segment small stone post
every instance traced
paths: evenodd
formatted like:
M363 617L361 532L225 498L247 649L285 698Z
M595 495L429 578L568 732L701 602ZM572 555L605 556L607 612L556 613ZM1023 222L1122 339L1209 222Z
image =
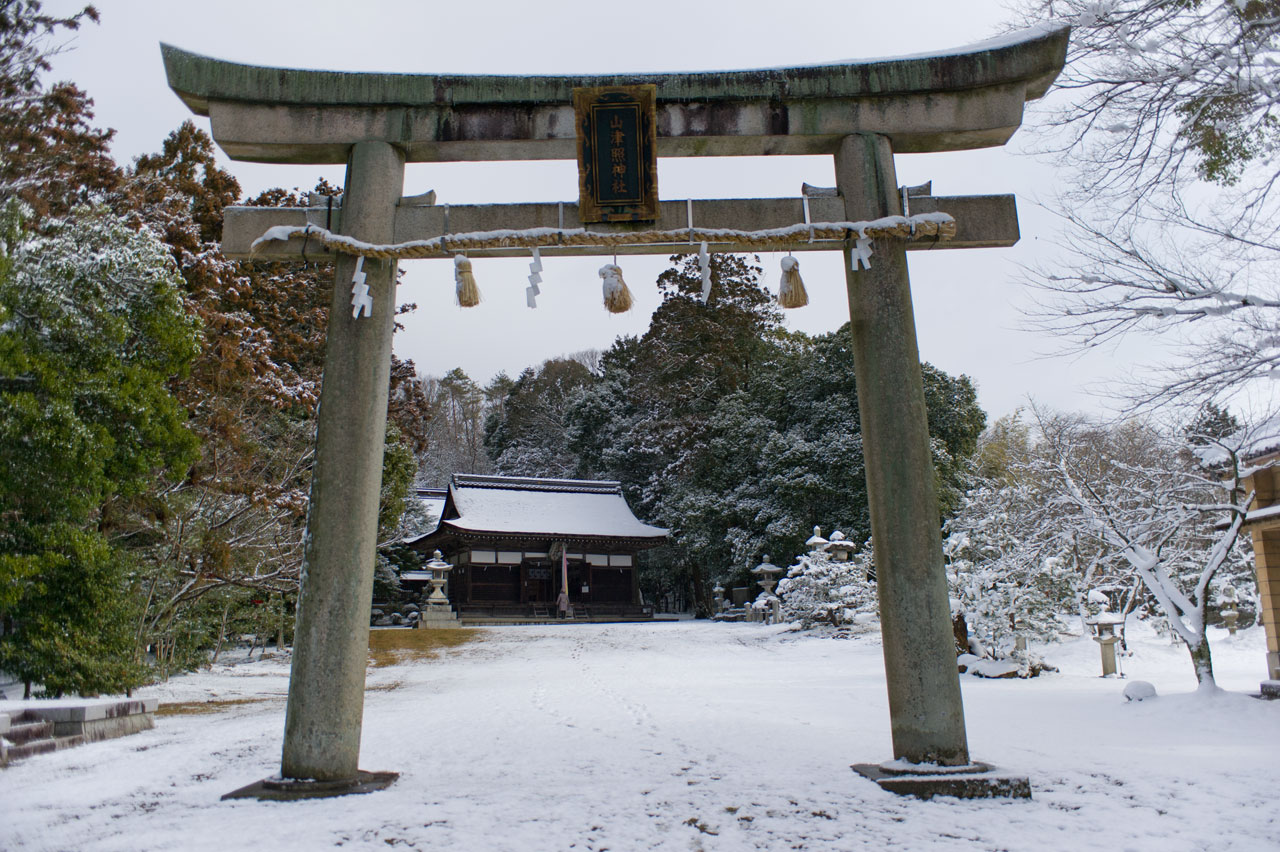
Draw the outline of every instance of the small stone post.
M902 240L878 239L873 242L869 269L853 269L851 246L844 251L868 497L875 551L894 757L907 762L958 766L970 764L943 561L939 513L904 244ZM885 136L862 134L845 137L835 155L837 183L849 222L903 214L890 142Z
M395 778L394 773L361 773L358 768L371 602L395 304L396 262L365 258L361 266L373 300L372 316L352 317L352 281L358 259L339 253L335 259L335 281L328 322L327 343L288 701L281 770L286 786L294 781L295 795L331 795L385 786ZM348 162L341 221L343 234L374 243L393 243L396 206L403 190L404 154L384 141L355 143ZM324 792L308 792L307 781Z

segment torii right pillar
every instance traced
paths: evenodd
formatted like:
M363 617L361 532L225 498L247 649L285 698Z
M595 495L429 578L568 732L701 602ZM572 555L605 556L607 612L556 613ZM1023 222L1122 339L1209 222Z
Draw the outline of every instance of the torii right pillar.
M893 764L857 764L854 769L890 791L922 796L947 795L967 797L1030 796L1028 778L996 775L989 766L970 761L951 623L949 597L942 556L940 519L904 240L876 239L868 246L846 246L844 253L868 497L877 568L877 579L894 757ZM845 136L835 155L837 184L849 222L903 214L890 139L877 133Z

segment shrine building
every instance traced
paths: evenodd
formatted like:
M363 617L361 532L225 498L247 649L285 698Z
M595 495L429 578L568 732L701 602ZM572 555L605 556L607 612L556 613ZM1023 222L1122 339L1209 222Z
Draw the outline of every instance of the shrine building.
M637 553L667 543L668 530L639 522L626 502L619 482L454 474L449 485L437 529L407 543L409 547L427 557L437 549L454 568L449 575L448 598L461 617L553 617L560 588L566 585L575 618L650 618L654 609L641 601L635 562Z

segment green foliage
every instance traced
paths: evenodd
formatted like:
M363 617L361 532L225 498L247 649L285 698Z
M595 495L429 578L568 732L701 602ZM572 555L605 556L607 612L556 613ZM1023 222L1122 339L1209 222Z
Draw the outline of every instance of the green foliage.
M1178 105L1175 110L1183 119L1181 132L1199 155L1196 165L1197 172L1205 180L1224 186L1236 186L1246 167L1260 156L1272 150L1280 139L1280 123L1274 115L1266 114L1254 118L1258 105L1255 98L1248 94L1222 91L1197 95Z
M103 536L61 522L25 525L5 524L5 553L0 554L0 578L18 578L19 600L3 609L4 631L0 638L0 668L25 681L44 684L47 694L119 692L144 681L147 672L133 651L133 601L127 586L131 565L125 552L110 545Z
M1183 433L1190 446L1204 446L1227 439L1242 431L1242 424L1229 410L1211 401L1204 404L1184 429Z
M651 554L642 579L650 596L691 594L698 609L708 609L710 579L725 579L768 554L797 554L814 525L838 527L856 541L870 537L852 352L848 327L815 338L783 331L778 310L760 280L760 269L733 255L712 255L712 297L706 305L694 296L702 289L696 259L682 258L659 278L665 297L643 338L622 338L601 358L601 377L578 390L569 411L569 451L577 458L579 475L619 479L639 516L672 530L671 547ZM971 383L924 365L924 378L940 497L945 512L953 508L966 485L970 461L985 422ZM514 420L518 398L508 397L505 421Z
M185 412L168 391L167 382L183 374L197 351L199 325L183 308L176 271L163 246L145 232L131 230L102 208L79 208L69 221L48 220L40 237L22 237L16 206L6 210L7 255L0 279L0 519L0 613L5 625L0 641L0 668L55 692L120 690L136 684L143 674L131 639L135 605L130 593L135 562L113 539L132 515L151 510L146 494L160 474L181 475L196 456L197 441L185 425Z
M568 448L569 436L568 411L580 392L592 384L595 378L583 363L569 358L548 359L538 370L528 368L513 382L503 375L486 389L486 394L492 399L485 425L484 445L497 473L507 475L570 477L575 474L576 460Z
M380 540L393 533L398 527L417 469L417 462L410 448L402 441L400 431L393 422L388 421L385 436L378 520L379 536Z

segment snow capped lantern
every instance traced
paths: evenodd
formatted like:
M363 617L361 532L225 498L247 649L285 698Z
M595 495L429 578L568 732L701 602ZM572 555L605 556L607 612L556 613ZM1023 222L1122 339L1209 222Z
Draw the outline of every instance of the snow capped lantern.
M752 573L758 577L758 583L764 591L766 595L772 595L774 586L776 584L775 575L782 573L783 569L769 562L769 556L765 553L762 563L752 569Z
M449 606L449 602L442 590L447 581L448 573L452 570L453 566L442 558L441 550L435 550L431 558L423 567L431 572L432 578L428 581L431 585L431 590L425 602L430 606Z
M1226 584L1221 590L1219 597L1219 613L1230 635L1236 635L1239 617L1237 592L1233 586Z
M849 560L853 552L857 550L857 545L847 539L841 531L837 530L832 533L830 541L826 545L825 549L830 555L833 561L845 562Z
M765 553L762 563L750 570L758 577L758 584L763 590L754 603L751 612L757 617L750 620L762 618L768 623L777 623L780 619L780 601L773 591L776 581L776 575L782 573L783 569L769 562L769 556Z
M805 544L809 547L811 553L816 555L824 550L829 543L827 539L821 536L821 526L814 526L812 536L806 540Z

